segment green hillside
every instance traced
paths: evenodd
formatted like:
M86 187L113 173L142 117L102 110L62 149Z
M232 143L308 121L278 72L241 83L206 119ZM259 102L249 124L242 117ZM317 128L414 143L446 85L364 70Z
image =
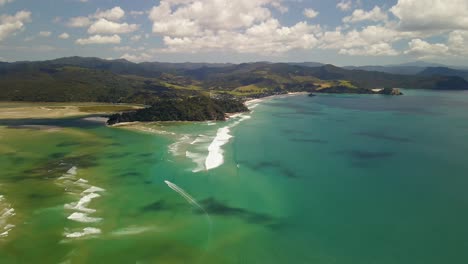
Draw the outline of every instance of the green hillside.
M97 58L68 57L54 60L33 62L0 63L0 100L5 101L107 102L118 103L124 102L150 104L158 99L200 95L226 94L245 97L256 97L281 93L301 91L313 92L319 89L340 87L339 92L357 88L367 90L375 88L440 89L468 90L468 82L461 77L437 75L399 75L373 71L349 70L329 65L313 67L283 63L268 63L264 62L240 64L168 63L134 63L124 60L105 60Z

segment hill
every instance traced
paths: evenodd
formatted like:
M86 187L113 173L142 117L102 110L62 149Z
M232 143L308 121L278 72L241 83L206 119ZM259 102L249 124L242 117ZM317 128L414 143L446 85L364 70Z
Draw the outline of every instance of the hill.
M427 76L432 76L436 75L441 76L456 76L466 79L464 80L468 80L468 70L458 70L445 67L428 67L419 73L420 75Z
M299 91L313 91L341 86L344 82L349 83L338 90L345 93L349 89L397 88L420 89L443 89L464 90L468 89L468 82L459 76L449 76L438 71L414 75L405 75L355 69L351 70L329 65L311 67L300 64L259 62L255 63L233 64L177 63L134 63L124 60L105 60L97 58L67 57L54 60L30 62L0 63L0 101L82 101L122 103L124 102L149 104L161 98L169 98L199 95L225 95L247 97L255 97Z

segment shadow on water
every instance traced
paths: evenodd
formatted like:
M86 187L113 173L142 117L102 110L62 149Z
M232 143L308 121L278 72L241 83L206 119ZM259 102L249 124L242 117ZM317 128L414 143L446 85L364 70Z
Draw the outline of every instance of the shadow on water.
M335 153L335 154L348 156L354 159L361 160L370 160L383 159L391 157L395 155L395 153L393 152L379 151L375 151L355 150L352 150L348 151L340 151Z
M32 129L37 130L55 128L77 128L90 129L98 127L102 127L104 124L83 119L83 117L72 117L74 118L52 119L0 119L0 125L6 126L12 129ZM92 116L86 116L89 117L102 117L102 115L94 115Z
M193 212L200 215L207 213L211 216L216 216L232 218L236 218L250 224L260 225L272 229L276 229L283 225L278 219L267 214L254 212L238 207L230 206L212 197L210 197L199 202L203 210L199 208L194 208ZM187 204L170 203L165 200L161 199L146 205L139 210L144 213L158 213L170 211L175 211L187 208Z
M174 205L169 205L166 201L161 199L145 206L141 209L141 211L146 212L158 212L170 210L173 210L178 206Z
M10 152L8 153L2 154L2 158L4 158L9 162L14 165L19 165L25 163L28 159L19 155L17 154L19 153Z
M32 168L24 171L20 175L16 175L9 177L11 180L16 182L26 180L42 180L53 179L57 178L61 176L68 171L71 167L75 166L79 168L87 168L97 166L97 158L93 155L82 155L78 156L63 157L54 159L49 158L40 162Z
M326 144L329 142L325 140L315 139L299 138L291 138L290 141L302 143L311 143L322 144Z
M355 135L372 138L377 139L381 139L396 142L410 142L410 139L408 138L400 137L396 136L386 135L387 134L377 132L361 131L353 134Z
M116 175L119 177L125 178L126 177L139 177L143 176L143 174L138 172L133 172L133 171L131 172L126 172Z
M249 161L241 161L240 163L245 165L255 171L258 171L272 169L277 171L282 176L287 177L285 178L295 179L300 178L295 172L288 168L282 165L281 162L277 161L262 161L255 163L253 163Z
M205 210L211 215L227 217L235 217L244 221L251 224L255 224L264 226L273 229L277 227L279 223L277 219L267 214L254 212L248 210L243 208L230 206L218 200L213 197L210 197L200 202L200 203ZM201 214L205 213L201 210L197 208L196 213Z

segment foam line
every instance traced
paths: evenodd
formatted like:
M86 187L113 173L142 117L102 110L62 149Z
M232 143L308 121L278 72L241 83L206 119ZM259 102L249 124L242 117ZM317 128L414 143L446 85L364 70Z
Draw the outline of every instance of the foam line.
M65 233L65 236L68 238L78 238L89 235L94 235L101 234L101 230L97 228L87 227L85 228L84 228L82 232Z
M208 148L209 153L205 161L205 168L208 170L216 168L223 164L224 160L223 151L222 146L228 143L230 138L232 138L233 137L229 134L230 130L228 126L218 129L216 137L214 139Z
M86 223L98 222L102 220L102 218L93 217L89 217L87 214L78 212L74 212L76 213L71 214L67 219L79 222Z

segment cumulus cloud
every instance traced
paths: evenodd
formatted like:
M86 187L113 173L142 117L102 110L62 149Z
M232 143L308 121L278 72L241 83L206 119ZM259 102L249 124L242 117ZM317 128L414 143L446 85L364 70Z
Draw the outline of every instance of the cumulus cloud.
M79 28L80 27L87 27L96 22L96 20L99 21L104 18L107 21L117 21L124 17L125 13L124 10L117 6L111 9L102 11L98 9L94 14L87 16L82 16L74 17L70 18L68 22L67 21L67 26Z
M449 53L449 48L447 45L439 43L433 44L432 44L420 39L414 39L409 42L409 49L404 53L407 54L414 55L420 58L426 58L442 56L450 54Z
M39 36L44 37L50 37L52 33L53 32L47 31L40 31L39 34Z
M130 33L136 31L139 27L137 24L120 23L109 21L103 18L102 18L95 22L89 27L88 32L90 34L123 34Z
M468 55L468 31L457 30L450 33L448 39L448 43L447 43L450 49L450 52L455 55L459 55L464 56Z
M80 38L76 40L76 43L80 45L99 44L117 44L121 42L121 40L120 36L116 35L108 36L94 35L87 38Z
M389 10L399 19L399 25L402 30L417 31L452 30L468 29L468 0L427 0L423 1L417 0L399 0L397 4Z
M164 0L151 10L149 17L153 22L153 32L171 36L182 36L186 35L191 31L195 31L195 35L202 30L231 30L249 27L258 22L262 22L271 17L271 10L266 6L278 1L268 0L240 0L236 1L226 0L201 0L197 1L193 0L184 1Z
M0 6L2 6L8 3L10 3L14 1L15 0L0 0Z
M89 26L92 22L91 21L88 17L80 16L78 17L74 17L70 18L68 22L67 21L67 26L72 27L78 28L81 27L85 27Z
M376 6L372 9L373 10L367 11L360 9L354 10L351 16L344 17L343 20L344 23L355 23L363 21L375 21L373 22L384 21L388 19L388 18L387 14L382 11L380 7Z
M142 62L151 60L153 57L152 55L145 53L140 53L136 55L133 55L131 54L126 53L119 58L124 59L134 62Z
M164 42L168 48L164 49L165 52L186 52L209 51L217 50L220 51L232 51L242 53L253 53L265 55L273 55L283 53L295 49L308 49L313 48L318 41L312 32L317 28L311 26L304 22L299 23L291 27L282 27L276 19L271 19L260 24L248 28L245 32L227 31L221 31L216 34L212 33L201 36L189 37L174 37L164 36Z
M341 54L355 56L359 55L364 56L392 56L400 54L389 44L387 43L376 43L378 44L373 44L362 48L342 49L340 49L339 54Z
M342 0L342 1L338 3L336 7L339 9L343 11L347 11L351 9L352 7L352 1L350 0Z
M317 40L315 34L320 29L305 22L300 22L290 27L282 26L277 19L272 17L271 8L279 8L282 4L277 0L240 0L236 1L224 0L163 0L151 10L149 17L153 22L153 32L162 35L166 48L160 50L166 52L190 52L220 50L247 53L276 54L295 49L303 49L315 47Z
M125 13L125 12L121 7L117 6L113 8L108 10L101 11L99 10L95 12L94 18L100 19L101 18L113 21L115 21L119 20L124 17Z
M338 30L325 32L320 39L320 47L324 49L338 49L336 50L346 49L366 48L369 46L384 43L392 43L412 35L411 33L401 32L386 26L373 26L368 26L359 31L354 29L346 32L343 32Z
M307 8L304 10L304 14L306 17L311 19L317 17L319 14L320 13L311 8Z
M70 37L68 33L65 32L61 34L58 36L58 38L63 39L68 39Z
M20 11L13 15L1 15L0 18L0 41L4 40L4 39L13 34L17 31L24 29L24 24L31 21L31 12L27 11Z

